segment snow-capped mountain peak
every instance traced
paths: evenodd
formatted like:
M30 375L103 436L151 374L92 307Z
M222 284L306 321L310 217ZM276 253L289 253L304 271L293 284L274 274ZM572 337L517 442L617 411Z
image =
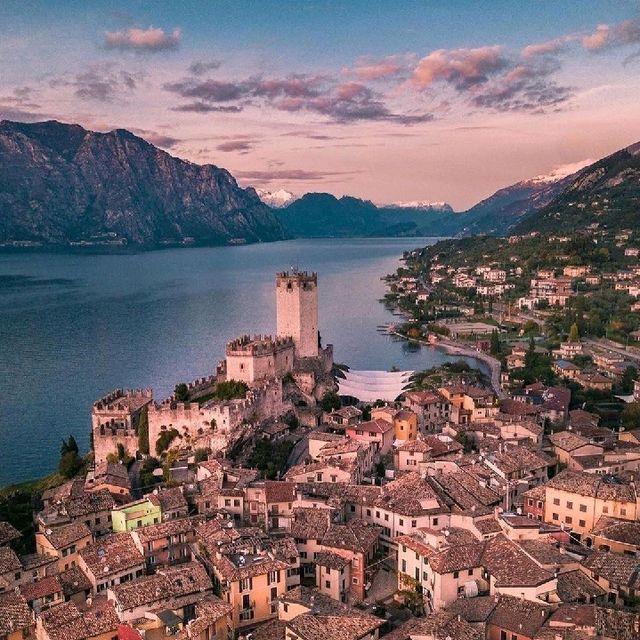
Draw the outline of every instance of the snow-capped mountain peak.
M398 201L385 206L390 207L412 209L423 209L433 211L444 211L448 212L453 211L452 207L447 202L441 201L434 201L417 200L413 201Z
M272 192L267 190L256 188L256 192L262 202L274 208L281 208L286 206L298 199L298 196L284 189L280 189Z
M548 173L536 176L530 179L529 182L536 184L556 182L577 172L585 167L594 163L593 158L558 166Z

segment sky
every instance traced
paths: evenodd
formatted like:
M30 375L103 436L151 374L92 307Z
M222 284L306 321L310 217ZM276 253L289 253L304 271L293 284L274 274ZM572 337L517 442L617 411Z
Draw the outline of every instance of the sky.
M380 204L404 201L446 201L461 211L504 186L572 164L601 157L640 140L640 3L636 0L421 1L245 0L206 1L4 0L0 5L0 118L30 122L54 119L101 131L124 127L180 158L199 163L211 163L229 170L241 183L273 191L282 188L300 194L314 190L361 197Z

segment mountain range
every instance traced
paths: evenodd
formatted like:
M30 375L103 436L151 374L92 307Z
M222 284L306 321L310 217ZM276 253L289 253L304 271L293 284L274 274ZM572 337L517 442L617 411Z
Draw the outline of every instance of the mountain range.
M291 237L343 237L504 235L538 230L571 232L595 221L613 227L635 228L640 221L640 142L593 163L579 164L566 171L531 178L501 189L464 212L456 212L446 203L424 201L402 202L381 206L359 198L311 192L299 197L286 190L267 191L240 187L228 171L213 165L198 165L174 157L124 129L101 133L54 121L29 124L5 121L0 122L0 246L57 247L107 245L143 248L178 245L216 245L279 240Z
M230 244L284 239L287 235L272 209L263 203L253 189L241 189L230 172L212 165L199 165L173 157L126 130L119 129L106 133L97 133L78 126L51 121L31 124L3 121L0 125L0 244L35 243L49 247L76 245L125 245L143 248L184 244Z

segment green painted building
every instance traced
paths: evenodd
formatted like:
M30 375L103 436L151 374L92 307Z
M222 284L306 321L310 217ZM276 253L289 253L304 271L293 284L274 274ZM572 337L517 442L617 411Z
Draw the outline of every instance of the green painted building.
M160 505L148 497L142 499L112 510L112 527L114 532L122 532L131 531L140 527L162 522Z

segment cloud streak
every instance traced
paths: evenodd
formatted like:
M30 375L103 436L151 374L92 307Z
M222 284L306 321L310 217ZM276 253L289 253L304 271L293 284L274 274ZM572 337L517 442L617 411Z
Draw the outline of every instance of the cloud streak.
M630 45L640 44L640 19L632 19L614 25L602 24L598 25L594 32L582 38L582 43L585 49L594 52L600 52L609 49Z
M177 48L181 40L182 34L180 29L176 28L170 33L166 32L160 28L149 27L148 29L143 29L136 27L132 27L128 29L119 31L106 31L104 34L104 46L109 49L128 50L152 52L164 51Z

